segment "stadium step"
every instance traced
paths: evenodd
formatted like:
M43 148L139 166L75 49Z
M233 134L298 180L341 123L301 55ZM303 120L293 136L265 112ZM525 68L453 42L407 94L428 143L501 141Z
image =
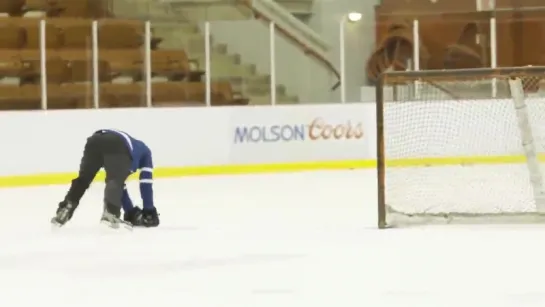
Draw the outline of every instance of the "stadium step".
M228 3L219 6L216 1L203 0L198 2L192 1L176 4L167 4L151 0L115 0L114 13L121 16L132 15L138 18L145 17L152 20L152 29L153 35L164 40L159 44L159 49L182 49L186 51L190 59L198 62L199 70L205 70L205 41L203 33L203 20L241 20L250 18L251 14L245 6ZM246 62L239 55L230 53L225 45L216 43L213 36L211 42L212 51L211 58L211 79L223 79L231 82L235 90L239 90L243 95L249 98L251 104L265 105L270 103L270 76L257 73L255 64ZM298 103L297 97L287 93L284 85L278 85L276 89L277 100L279 104L289 104ZM211 26L221 26L221 22L213 22ZM118 12L123 9L123 13Z
M291 13L295 15L311 15L312 13L312 8L314 1L315 0L277 0L275 1Z

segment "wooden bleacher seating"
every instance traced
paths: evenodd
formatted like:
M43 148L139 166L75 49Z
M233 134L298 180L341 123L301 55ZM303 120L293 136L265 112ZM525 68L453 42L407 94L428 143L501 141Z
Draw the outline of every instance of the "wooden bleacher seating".
M201 82L159 82L152 84L154 106L203 105L205 100L204 90L206 86ZM50 83L47 88L48 105L50 109L82 108L89 108L93 106L92 87L90 83L76 83L54 84ZM123 107L145 107L145 84L141 82L124 84L100 83L100 108ZM0 85L0 110L24 110L41 108L41 88L39 84L26 84L21 86L11 85ZM222 92L213 92L213 106L246 105L245 99L229 96Z
M84 108L93 107L92 84L92 60L91 27L93 19L98 20L100 103L100 107L145 107L144 60L144 22L136 20L115 19L109 12L107 0L5 0L0 2L0 13L9 14L9 17L0 17L0 30L3 34L0 38L0 110L40 109L42 91L41 87L40 18L22 17L27 11L40 11L46 14L46 41L47 89L48 105L50 109ZM201 80L204 72L197 70L184 50L163 50L157 48L158 39L153 39L151 57L153 83L152 87L153 93L152 98L154 106L193 105L203 105L205 101L205 85ZM227 81L212 84L212 105L243 105L249 102L232 91L231 85Z

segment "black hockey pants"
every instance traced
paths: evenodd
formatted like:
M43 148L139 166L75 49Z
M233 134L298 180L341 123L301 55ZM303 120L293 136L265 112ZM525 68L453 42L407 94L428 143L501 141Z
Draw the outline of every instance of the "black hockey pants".
M132 161L129 150L121 136L110 132L97 132L88 138L84 150L80 165L78 177L73 179L65 200L69 201L77 206L99 170L103 167L106 173L106 185L104 193L104 204L107 211L119 218L122 205L122 198L125 182L131 172L130 170Z

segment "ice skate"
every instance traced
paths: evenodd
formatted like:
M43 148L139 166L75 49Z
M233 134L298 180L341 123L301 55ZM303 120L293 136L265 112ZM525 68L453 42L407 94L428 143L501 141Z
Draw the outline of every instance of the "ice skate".
M61 227L67 223L72 217L75 210L77 206L74 204L70 202L66 201L62 201L59 205L59 206L56 212L56 216L51 219L51 223L55 226L57 227Z
M114 229L118 229L120 227L121 221L120 219L111 214L107 212L105 210L101 218L101 223L109 227Z
M112 207L107 205L105 205L102 217L101 218L101 223L113 229L119 229L121 225L122 226L127 229L132 230L132 225L128 222L122 220L119 216L120 216L120 212Z

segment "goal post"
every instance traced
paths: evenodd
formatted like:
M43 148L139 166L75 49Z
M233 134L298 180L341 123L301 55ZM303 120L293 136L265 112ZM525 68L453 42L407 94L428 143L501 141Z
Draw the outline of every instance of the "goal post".
M512 100L514 105L515 113L517 120L520 133L521 144L525 157L532 190L535 203L536 211L541 212L545 212L545 192L543 182L543 177L536 147L535 139L533 135L527 103L526 102L524 89L520 77L513 77L508 80Z
M414 225L457 223L545 223L545 189L542 163L545 159L545 93L540 93L539 84L545 76L545 67L523 67L517 68L444 70L407 72L387 72L380 77L376 86L378 210L378 228L399 227Z

